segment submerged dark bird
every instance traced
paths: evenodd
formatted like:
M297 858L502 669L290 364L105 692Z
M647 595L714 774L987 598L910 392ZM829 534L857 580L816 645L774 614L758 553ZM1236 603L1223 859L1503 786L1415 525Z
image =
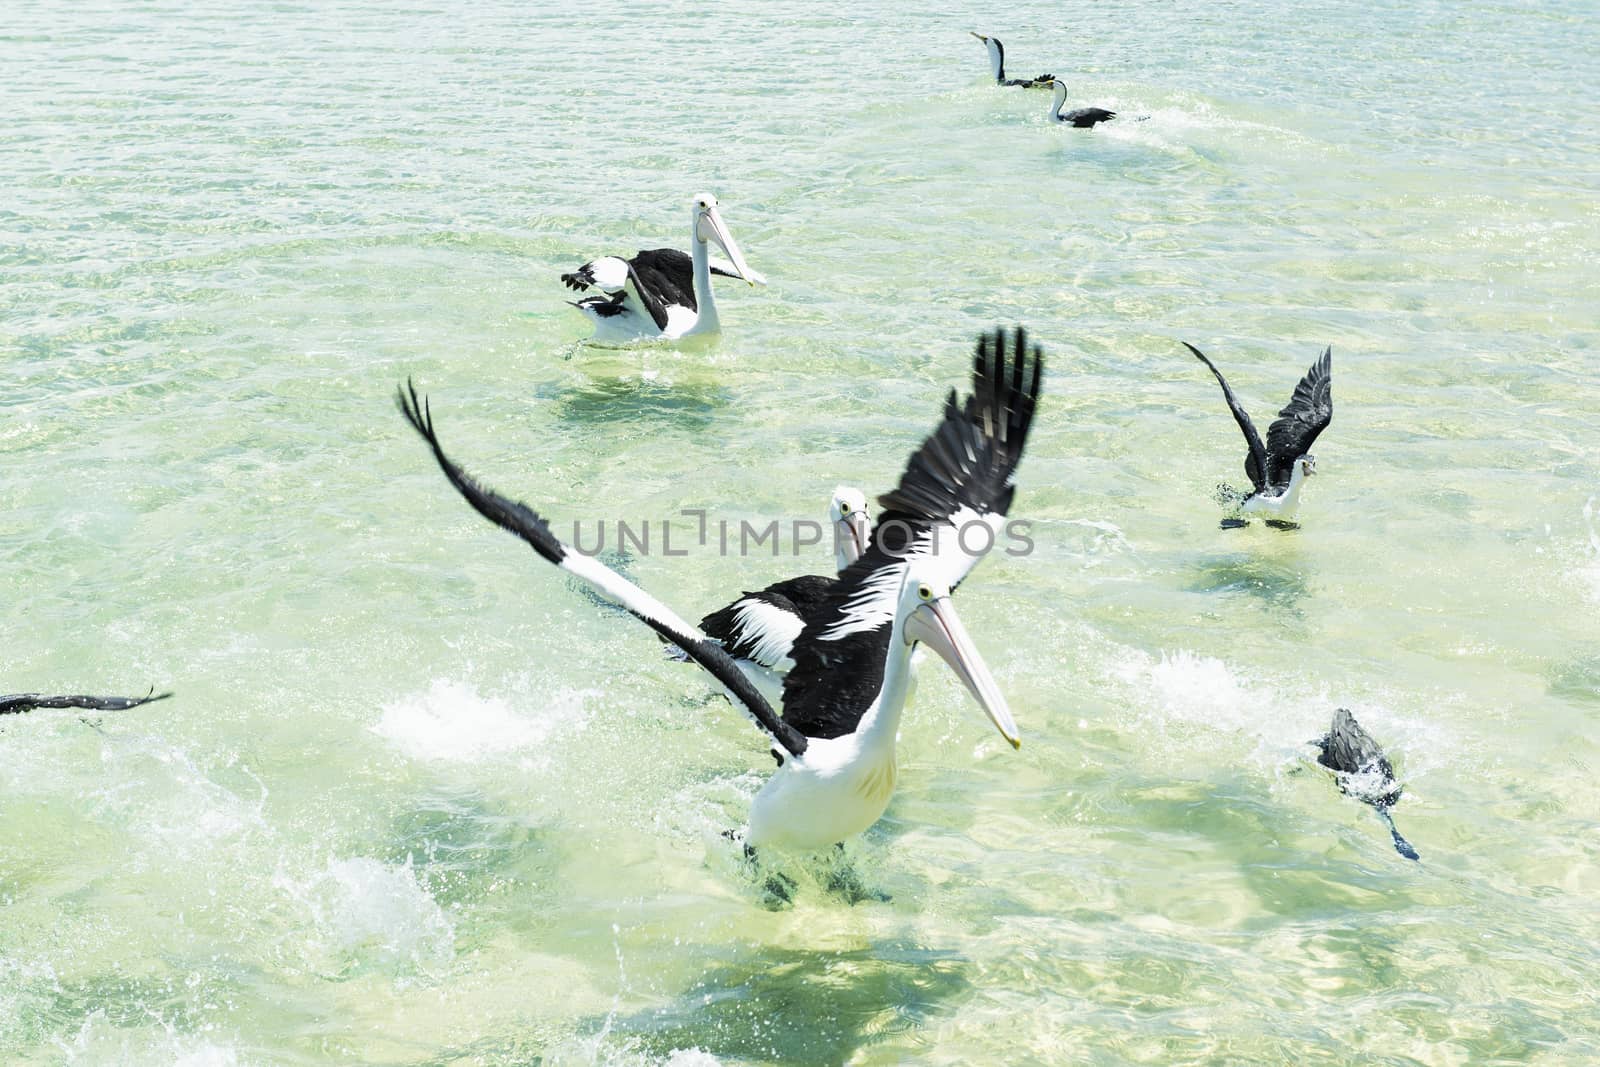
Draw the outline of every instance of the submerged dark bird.
M1067 91L1064 82L1051 78L1044 83L1054 87L1053 98L1049 114L1052 121L1059 124L1067 124L1079 128L1091 128L1098 123L1109 121L1116 117L1116 112L1096 107L1078 108L1064 114L1060 111L1065 103Z
M80 695L50 696L34 693L0 695L0 715L21 713L39 709L76 708L92 710L124 710L171 697L172 693L154 694L153 690L143 697L100 697Z
M1254 487L1251 493L1241 496L1230 489L1224 492L1236 498L1238 515L1262 514L1270 524L1291 526L1305 480L1315 472L1315 458L1310 451L1312 444L1331 422L1331 347L1327 348L1294 389L1292 398L1269 428L1265 443L1219 370L1201 351L1184 341L1185 346L1210 369L1220 385L1226 401L1247 443L1245 470Z
M1374 807L1390 829L1395 849L1404 857L1415 860L1420 858L1413 846L1398 832L1390 812L1401 796L1402 788L1396 780L1392 765L1375 741L1359 724L1347 709L1337 709L1334 715L1329 732L1317 741L1319 764L1333 771L1340 791Z
M1044 74L1032 79L1006 79L1004 69L1004 47L999 39L969 31L970 34L986 46L993 76L997 85L1011 87L1034 88L1042 88L1052 84L1053 74Z

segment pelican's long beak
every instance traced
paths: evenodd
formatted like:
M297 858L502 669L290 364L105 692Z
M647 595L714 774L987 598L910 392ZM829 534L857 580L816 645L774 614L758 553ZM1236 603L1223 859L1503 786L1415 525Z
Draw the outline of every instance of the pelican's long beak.
M698 234L701 240L714 241L728 257L738 275L753 287L760 277L748 267L738 246L724 224L716 207L712 206L703 210L698 228Z
M1003 696L969 635L961 623L947 595L917 606L905 627L906 638L926 644L946 662L966 686L999 732L1015 748L1020 748L1020 734Z
M869 518L866 512L859 509L836 520L834 533L837 559L839 571L857 561L865 552L870 536Z
M973 31L969 31L970 35L982 42L986 44L989 39L985 36Z

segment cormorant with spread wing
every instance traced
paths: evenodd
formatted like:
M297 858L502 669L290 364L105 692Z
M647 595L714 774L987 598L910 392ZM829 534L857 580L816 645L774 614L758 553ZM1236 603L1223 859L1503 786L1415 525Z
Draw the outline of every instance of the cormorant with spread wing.
M1327 348L1296 386L1291 399L1270 426L1265 443L1219 370L1201 351L1184 341L1185 346L1212 371L1247 444L1245 470L1255 489L1243 496L1225 488L1240 515L1262 514L1270 524L1291 525L1305 480L1315 473L1315 458L1310 451L1313 443L1331 422L1331 347ZM1235 519L1231 524L1242 525L1242 520Z

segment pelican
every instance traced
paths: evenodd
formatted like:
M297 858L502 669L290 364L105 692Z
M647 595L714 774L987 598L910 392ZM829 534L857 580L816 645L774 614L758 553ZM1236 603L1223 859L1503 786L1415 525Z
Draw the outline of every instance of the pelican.
M1006 79L1004 72L1004 47L999 39L968 31L971 35L985 45L988 55L993 76L997 85L1010 87L1039 88L1052 84L1053 75L1045 74L1033 79Z
M1067 92L1065 82L1052 78L1045 83L1054 87L1053 98L1049 114L1053 123L1070 125L1079 128L1091 128L1098 123L1108 121L1116 117L1116 112L1096 107L1081 108L1062 114L1061 109L1065 103Z
M650 595L597 561L565 546L533 509L482 486L447 456L438 440L429 405L409 382L398 395L401 412L430 448L448 481L481 515L527 542L541 558L585 582L671 642L714 677L767 735L780 765L753 800L746 844L808 851L828 848L867 829L884 813L896 785L895 745L914 645L927 645L952 668L1003 738L1020 747L1018 729L1002 694L950 602L950 591L981 558L968 553L957 533L969 522L998 529L1014 495L1013 475L1025 444L1040 388L1042 354L1028 347L1019 328L1009 358L1003 332L979 340L971 393L960 407L952 389L939 425L911 457L897 489L879 499L883 510L871 547L844 571L819 617L810 620L792 649L795 666L785 683L781 717L741 672L727 652Z
M806 575L774 583L758 591L746 591L736 601L701 618L700 629L707 637L719 641L772 704L781 700L782 677L793 665L791 651L807 620L819 613L839 580L835 577ZM858 489L841 486L835 489L828 508L834 539L836 572L841 572L862 556L871 540L870 515L865 495Z
M100 697L79 695L49 696L36 693L26 693L0 696L0 715L24 713L41 708L75 708L93 710L124 710L171 697L173 693L154 694L153 688L150 693L142 697Z
M1375 741L1360 725L1349 711L1341 708L1336 710L1329 732L1317 741L1319 764L1333 771L1340 792L1373 806L1386 824L1397 852L1405 858L1419 860L1418 851L1399 833L1390 811L1401 797L1402 788L1395 779L1393 766Z
M741 278L751 285L766 283L764 277L751 270L720 215L716 197L702 193L693 199L689 256L674 249L645 250L626 260L616 257L602 257L561 276L564 284L578 292L594 287L606 293L569 302L594 322L594 340L610 344L644 340L669 340L720 333L720 323L710 282L711 273ZM729 263L712 262L707 246L714 241L728 257Z
M1309 448L1331 421L1331 346L1315 361L1295 388L1291 399L1269 428L1265 445L1254 425L1218 369L1201 351L1184 341L1185 346L1209 368L1221 386L1226 401L1245 438L1248 450L1244 468L1255 489L1240 500L1236 491L1222 486L1225 501L1236 501L1239 515L1261 514L1269 524L1292 526L1305 480L1315 473L1315 459ZM1227 524L1240 526L1245 520L1235 520Z

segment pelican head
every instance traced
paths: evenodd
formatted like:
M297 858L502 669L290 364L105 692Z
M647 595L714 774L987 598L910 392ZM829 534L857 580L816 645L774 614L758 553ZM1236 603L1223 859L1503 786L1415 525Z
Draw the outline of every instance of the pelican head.
M970 34L984 44L987 50L991 65L993 76L997 82L1003 80L1003 71L1004 53L1003 44L997 39L971 31Z
M1308 453L1301 456L1297 461L1300 469L1303 474L1308 477L1316 473L1316 465L1315 458L1313 454Z
M692 202L693 210L693 231L696 241L702 244L709 242L715 243L727 256L738 276L754 287L759 277L747 265L739 248L729 232L719 213L717 198L707 192L696 196Z
M895 633L906 645L925 644L941 657L965 685L998 731L1015 748L1020 748L1020 735L1005 700L971 638L962 625L952 605L948 583L934 576L924 560L910 565L903 581L897 609Z
M870 536L870 516L865 495L861 490L851 487L839 486L834 490L829 509L829 517L832 522L837 569L841 571L861 557L866 550Z

